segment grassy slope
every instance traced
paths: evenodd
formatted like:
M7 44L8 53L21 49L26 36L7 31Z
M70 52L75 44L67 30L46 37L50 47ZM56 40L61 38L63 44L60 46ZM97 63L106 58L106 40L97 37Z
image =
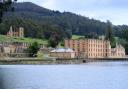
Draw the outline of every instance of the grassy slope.
M32 43L36 41L37 42L40 44L48 44L48 40L43 39L29 38L19 38L11 37L11 38L4 35L0 35L0 42L10 42L8 41L17 42L25 42ZM82 37L83 37L85 36L74 35L73 34L72 39L78 39ZM59 46L62 47L64 46Z
M72 39L78 39L82 37L85 37L83 36L78 35L74 35L73 34Z
M36 41L37 42L40 44L47 44L48 43L47 40L38 39L32 38L19 38L11 37L11 38L4 35L0 35L0 42L10 42L8 41L16 42L25 42L32 43Z

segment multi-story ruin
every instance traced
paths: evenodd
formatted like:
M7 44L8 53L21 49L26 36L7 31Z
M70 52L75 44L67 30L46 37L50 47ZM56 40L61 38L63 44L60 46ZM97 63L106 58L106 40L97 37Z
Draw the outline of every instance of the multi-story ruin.
M7 36L11 37L15 37L22 38L24 37L24 28L22 27L16 28L18 27L11 26L9 31L7 32Z
M3 57L11 57L20 56L21 57L28 56L27 49L28 48L30 44L29 43L17 42L1 42L0 45L0 58L3 54Z

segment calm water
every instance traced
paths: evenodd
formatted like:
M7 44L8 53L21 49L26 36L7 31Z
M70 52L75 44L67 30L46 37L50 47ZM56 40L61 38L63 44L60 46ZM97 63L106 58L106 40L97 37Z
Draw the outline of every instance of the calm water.
M0 89L128 89L128 62L102 62L100 63L91 63L80 65L46 65L40 66L24 65L20 66L16 65L15 66L11 65L4 66L0 66Z

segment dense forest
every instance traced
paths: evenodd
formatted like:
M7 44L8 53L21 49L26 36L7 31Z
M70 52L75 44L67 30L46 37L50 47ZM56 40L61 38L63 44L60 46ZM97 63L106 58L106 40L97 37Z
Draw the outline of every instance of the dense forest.
M21 26L25 28L25 36L28 37L39 38L48 39L52 37L53 36L55 36L59 38L59 40L61 40L65 38L71 38L72 35L82 35L86 37L88 35L97 36L101 35L105 35L108 27L106 22L102 22L98 20L87 18L89 17L86 17L69 12L65 12L53 11L39 6L29 2L25 2L23 3L17 3L13 5L15 7L15 11L13 12L8 12L4 13L4 15L2 23L0 25L0 34L6 34L6 33L11 25L16 26ZM128 26L126 25L121 25L117 26L113 25L113 31L114 35L124 39L128 40L128 34L127 36L128 30Z

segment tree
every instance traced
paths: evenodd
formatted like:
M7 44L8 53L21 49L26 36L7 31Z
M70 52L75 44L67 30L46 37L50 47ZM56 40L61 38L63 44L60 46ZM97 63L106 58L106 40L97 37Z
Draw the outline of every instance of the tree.
M110 21L107 21L107 27L108 25L106 35L105 39L108 40L110 40L110 42L113 38L112 25Z
M111 48L115 48L116 47L116 43L117 43L115 38L113 37L111 41L110 40Z
M125 48L125 52L127 56L128 54L128 43L127 42L124 46Z
M11 6L11 5L12 3L18 1L16 0L12 1L14 0L0 0L0 23L1 23L3 15L4 12L9 11L7 10L11 7L11 10L14 11L14 7Z
M54 48L57 47L58 43L59 45L60 39L60 38L58 34L53 34L55 35L51 36L48 42L48 44L49 46Z
M122 38L124 38L127 42L128 40L128 29L124 30L122 30Z
M107 27L108 25L106 35L105 39L110 41L111 47L114 48L116 47L116 41L113 35L112 23L109 21L107 21Z
M40 48L38 43L36 42L33 43L29 46L28 51L30 55L30 57L37 57L37 54Z
M98 35L96 33L90 32L92 33L87 33L85 34L85 38L98 39Z

